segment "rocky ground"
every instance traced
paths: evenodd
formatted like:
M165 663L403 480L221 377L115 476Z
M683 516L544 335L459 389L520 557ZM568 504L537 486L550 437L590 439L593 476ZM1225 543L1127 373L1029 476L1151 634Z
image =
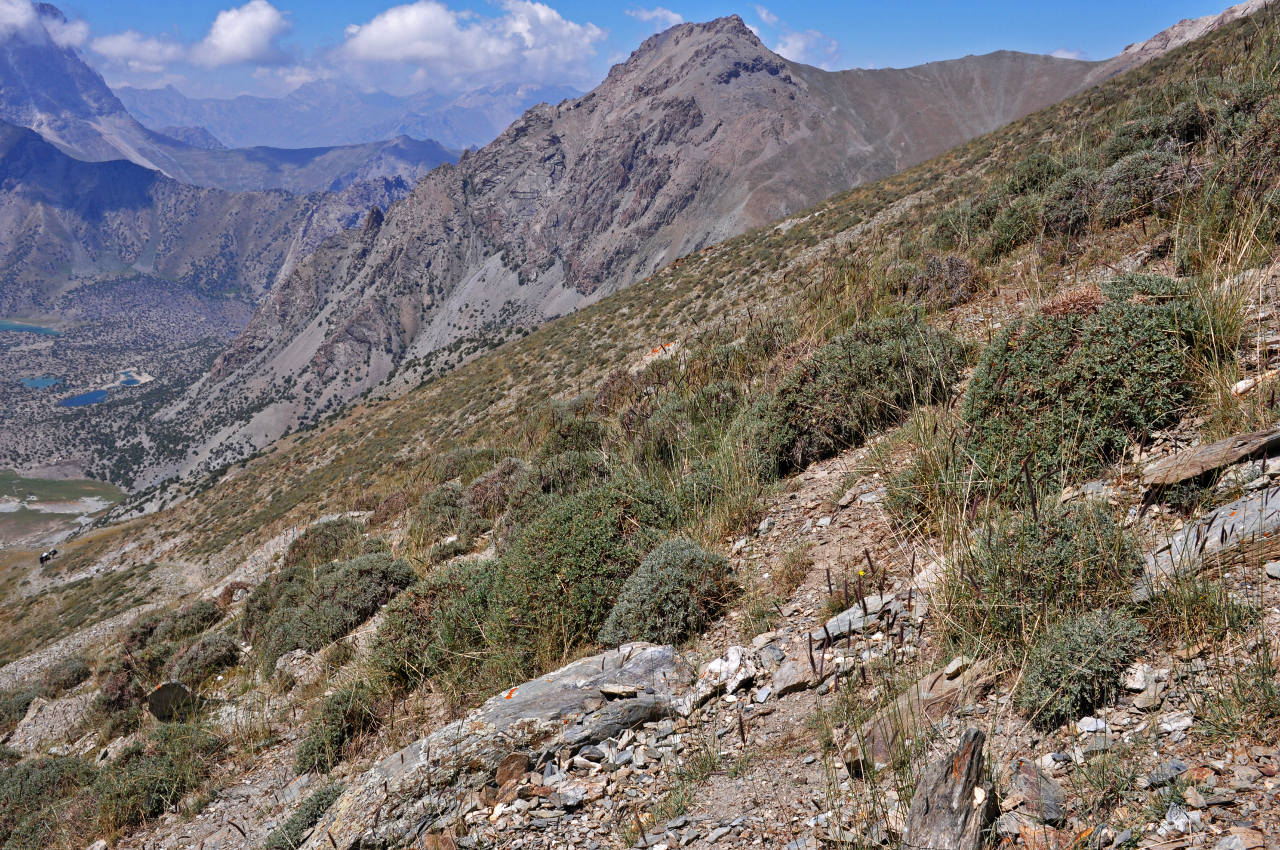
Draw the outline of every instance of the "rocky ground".
M186 800L188 813L176 812L117 845L132 848L256 848L315 790L337 780L346 790L305 842L307 847L356 847L372 840L439 848L780 847L791 849L899 842L912 801L899 791L929 763L952 752L967 729L986 734L984 783L999 809L995 828L1001 841L1046 850L1069 847L1256 848L1280 846L1280 756L1274 740L1217 738L1199 714L1206 698L1257 645L1171 646L1132 665L1117 704L1047 734L1036 731L1010 705L1017 672L949 655L937 643L928 598L938 554L908 544L888 521L874 445L810 467L770 504L756 533L731 544L736 571L757 590L694 645L681 650L639 644L586 659L514 689L450 724L437 696L425 690L394 707L384 727L330 777L295 776L291 764L305 706L352 671L298 651L282 659L296 683L290 693L263 693L229 681L219 693L230 701L213 716L254 760L223 764L208 798ZM1259 573L1232 576L1234 589L1261 605L1265 640L1280 634L1280 582ZM75 693L32 711L60 723L85 697ZM377 620L348 639L359 654ZM788 591L762 602L759 588ZM32 733L20 726L9 745ZM886 764L909 752L910 764Z

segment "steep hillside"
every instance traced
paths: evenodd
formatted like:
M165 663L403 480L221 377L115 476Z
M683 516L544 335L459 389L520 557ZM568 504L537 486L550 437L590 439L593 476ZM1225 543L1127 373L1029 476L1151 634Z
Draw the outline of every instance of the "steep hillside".
M336 408L403 368L398 381L409 385L457 360L456 348L483 346L597 300L694 250L805 206L840 189L885 176L1087 86L1109 74L1109 66L1011 53L972 57L905 70L825 72L771 54L737 17L708 23L683 25L648 40L592 93L580 99L532 109L491 144L425 179L376 226L324 247L293 273L215 364L207 380L160 418L190 423L189 439L201 449L180 470L160 461L147 472L155 480L199 466L214 468ZM202 424L211 417L226 428L216 433Z
M786 847L1263 848L1279 828L1280 510L1280 312L1280 12L1268 9L919 166L706 249L393 400L358 406L225 472L205 489L155 494L184 501L148 517L86 533L41 567L31 554L0 554L0 579L10 595L0 621L1 821L16 846L82 846L101 836L123 848L305 848Z
M13 29L0 44L0 120L34 130L75 158L90 161L126 159L185 183L237 191L284 189L295 192L336 191L364 179L403 179L411 183L442 163L454 161L454 154L437 143L400 137L368 144L293 150L266 148L219 150L187 144L141 126L100 78L71 48L56 45L45 27L44 20L65 20L56 8L42 3L39 19L28 27Z
M581 95L580 91L565 86L549 87L510 85L485 88L455 96L426 93L402 97L380 92L364 92L338 81L319 81L305 84L284 97L271 98L242 95L232 99L188 98L171 86L158 89L118 88L115 92L129 111L147 126L169 136L166 126L202 126L233 147L272 146L276 147L346 145L377 141L402 135L434 139L453 149L486 145L522 113L538 103L554 103Z

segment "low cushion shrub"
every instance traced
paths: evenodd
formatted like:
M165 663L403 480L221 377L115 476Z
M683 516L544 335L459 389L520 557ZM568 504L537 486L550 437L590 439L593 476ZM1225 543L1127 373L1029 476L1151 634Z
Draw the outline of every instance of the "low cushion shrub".
M347 634L370 617L399 591L413 582L417 576L406 562L383 553L360 556L347 561L331 562L315 569L300 567L283 569L260 585L250 597L251 606L246 607L244 628L246 636L255 645L265 672L270 670L280 655L294 649L314 651Z
M308 796L286 822L269 834L264 846L265 850L294 850L302 845L304 836L319 820L332 804L341 794L344 789L340 784L331 784L320 789Z
M202 637L179 652L171 663L170 676L189 685L197 685L217 673L236 664L240 656L240 649L230 636L222 632L213 632Z
M1057 482L1095 472L1118 457L1129 441L1144 439L1151 431L1177 420L1188 397L1188 339L1197 336L1190 306L1175 299L1120 300L1096 296L1065 298L1006 327L984 351L966 394L962 416L969 429L966 450L999 492L1021 484L1021 467L1026 463L1037 482Z
M878 429L900 422L914 406L943 400L958 377L963 361L963 349L953 338L910 316L864 322L823 346L783 381L762 415L758 432L765 441L763 454L775 474L785 474L859 444Z
M502 560L503 575L498 588L490 640L505 644L520 656L520 666L527 670L545 669L560 661L582 642L594 639L623 583L671 525L676 513L661 492L643 479L617 479L611 483L553 503L516 538Z
M1046 632L1030 649L1020 681L1014 695L1015 704L1026 713L1040 729L1051 730L1065 722L1072 721L1110 700L1116 691L1123 672L1134 658L1145 635L1144 627L1124 611L1100 610L1082 614L1057 624Z
M372 690L366 684L358 683L339 690L325 698L308 728L306 736L299 745L295 760L295 769L298 774L313 772L327 773L341 760L343 748L351 738L372 727L377 723L377 715L374 710Z
M950 577L944 594L946 621L957 636L987 647L1007 648L1027 645L1056 619L1070 614L1127 601L1136 577L1141 571L1141 559L1133 536L1117 523L1107 506L1090 502L1049 507L994 523L981 534Z
M115 829L137 824L162 814L207 778L224 744L218 737L198 725L183 723L162 723L145 740L127 747L108 770L102 772L95 785L100 804L103 822L110 828Z
M722 555L708 553L697 544L685 539L672 539L658 545L626 580L599 634L600 642L607 645L617 645L633 641L647 641L655 643L676 643L704 629L721 610L731 591L730 566Z

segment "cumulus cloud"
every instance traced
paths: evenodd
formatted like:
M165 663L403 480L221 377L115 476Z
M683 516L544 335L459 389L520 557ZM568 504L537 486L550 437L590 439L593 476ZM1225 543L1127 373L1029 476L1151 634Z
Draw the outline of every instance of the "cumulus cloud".
M829 69L834 68L839 58L839 46L836 40L816 30L810 29L802 31L787 31L782 34L773 49L775 53L793 61L806 63Z
M833 38L815 29L799 30L793 29L777 15L765 6L757 4L753 7L764 28L776 33L776 39L773 51L790 60L815 65L830 70L838 65L840 54L839 43ZM751 27L754 33L764 41L760 28Z
M205 38L191 47L190 58L194 63L210 67L241 63L267 63L280 61L283 55L275 41L291 27L283 14L266 0L251 0L243 6L219 12Z
M46 30L53 42L60 47L81 47L87 42L89 35L89 24L82 20L68 21L52 18L45 18L43 22Z
M98 37L89 42L91 49L112 62L139 73L159 73L170 63L180 60L185 54L184 48L175 42L147 36L132 30Z
M1080 60L1084 58L1083 51L1064 48L1060 48L1053 51L1050 55L1055 58Z
M0 0L0 36L8 37L17 32L24 31L36 24L38 16L35 9L29 0Z
M634 8L626 10L625 14L640 21L653 23L656 29L665 29L683 23L684 19L682 15L664 7L659 6L651 9L641 8Z
M468 11L455 11L437 0L420 0L385 10L366 23L347 27L345 43L337 50L338 59L363 65L398 63L416 66L415 76L420 79L456 79L466 76L492 83L502 81L540 82L551 79L561 81L580 72L606 34L604 30L590 23L580 24L566 19L550 6L529 0L503 0L503 15L487 19Z
M54 9L39 9L29 0L0 0L0 38L19 36L26 40L43 44L46 39L61 47L78 47L84 43L89 33L88 23L80 20L69 21Z

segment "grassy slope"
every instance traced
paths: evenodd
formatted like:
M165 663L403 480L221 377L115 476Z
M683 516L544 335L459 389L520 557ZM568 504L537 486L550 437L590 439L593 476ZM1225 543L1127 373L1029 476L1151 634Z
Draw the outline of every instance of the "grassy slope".
M918 257L932 225L948 207L1002 182L1014 163L1036 150L1062 154L1095 149L1131 116L1136 98L1156 102L1178 81L1214 77L1241 64L1258 39L1259 22L1276 16L1266 11L1089 92L1045 110L900 175L834 197L783 226L759 229L688 257L627 290L483 356L395 401L353 407L319 429L292 437L240 467L178 507L106 533L124 538L140 529L184 536L186 554L231 562L247 548L285 526L353 505L362 494L393 492L428 476L432 459L455 445L486 444L526 453L537 432L528 426L526 413L552 398L590 392L610 370L635 362L656 345L724 326L735 328L757 316L789 315L815 342L842 328L850 305L876 297L886 272L899 257ZM1144 218L1120 228L1095 228L1066 250L1048 242L981 263L986 277L997 287L1016 286L1035 296L1057 287L1078 269L1101 266L1150 242L1164 224ZM18 614L13 632L24 628Z

